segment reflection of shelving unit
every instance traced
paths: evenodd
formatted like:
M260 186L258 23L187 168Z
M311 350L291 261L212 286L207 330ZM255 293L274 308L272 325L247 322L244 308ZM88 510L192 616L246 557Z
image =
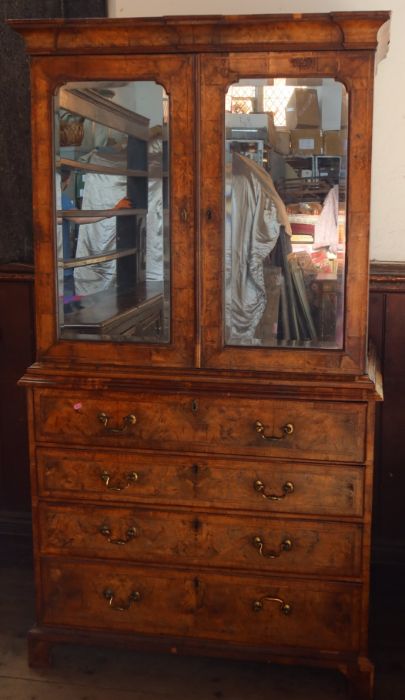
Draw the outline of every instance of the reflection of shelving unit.
M241 139L230 139L226 140L226 149L227 159L230 158L231 153L235 151L253 160L261 166L264 166L265 156L265 143L263 140L251 139Z
M341 157L328 155L311 155L307 156L297 155L290 155L285 157L285 162L297 173L297 177L306 179L311 178L327 178L335 184L338 184L341 174Z
M101 338L113 335L125 336L142 335L142 339L153 340L160 336L163 321L162 314L163 297L162 284L158 282L146 282L138 284L129 291L118 291L115 295L102 293L90 295L83 300L82 309L69 314L65 324L65 338L74 338L78 330L83 334L96 335Z
M68 337L74 327L79 331L100 334L108 331L129 333L131 327L136 335L137 323L121 324L116 322L116 318L127 318L142 315L145 305L155 310L156 321L155 328L161 327L162 303L162 283L159 289L145 285L148 196L148 162L149 120L107 99L94 88L60 89L58 108L124 135L126 139L125 149L119 146L93 150L96 156L100 153L108 160L108 164L91 161L92 155L87 145L61 148L56 161L56 168L69 168L74 174L79 186L74 188L77 196L83 180L89 174L120 176L127 181L126 195L133 206L129 208L84 209L62 210L57 212L58 217L74 220L80 217L82 223L98 217L107 219L115 216L116 228L115 250L103 250L84 257L59 260L57 265L62 269L76 268L115 262L115 284L107 290L88 295L80 310L65 309L63 322L62 335ZM76 196L76 202L80 202L80 198ZM102 319L100 314L108 314Z
M289 165L296 174L296 177L285 178L284 182L278 183L280 195L281 195L286 204L296 202L315 201L323 203L325 197L333 185L338 184L340 185L341 194L343 194L341 164L341 158L337 156L309 155L308 156L298 155L290 155L285 157L285 163Z

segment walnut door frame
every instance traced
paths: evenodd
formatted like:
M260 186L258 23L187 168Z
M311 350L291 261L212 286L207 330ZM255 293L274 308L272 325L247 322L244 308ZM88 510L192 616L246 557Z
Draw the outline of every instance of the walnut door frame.
M363 374L366 367L366 344L368 281L368 257L372 112L372 88L374 65L374 53L370 51L358 52L328 52L241 53L216 56L201 57L201 142L204 146L200 178L204 185L201 192L202 288L202 365L210 368L271 371L289 370L300 372L332 372L344 375ZM347 244L345 291L344 345L342 350L300 349L226 346L224 340L223 305L224 291L223 287L224 233L225 220L224 207L224 187L225 97L228 87L242 78L257 78L262 77L323 77L334 78L345 85L349 99L348 167L346 240Z
M46 362L83 361L122 366L146 365L193 366L195 341L194 298L194 156L194 106L193 85L194 59L191 55L169 56L92 56L86 56L85 64L80 57L68 64L64 56L34 56L31 63L32 102L33 198L35 246L35 263L40 292L36 297L37 360ZM53 98L56 91L64 82L108 80L150 80L162 85L170 97L170 179L171 313L171 341L166 344L88 342L84 340L62 340L57 337L57 307L55 237L53 134L48 125L53 124Z

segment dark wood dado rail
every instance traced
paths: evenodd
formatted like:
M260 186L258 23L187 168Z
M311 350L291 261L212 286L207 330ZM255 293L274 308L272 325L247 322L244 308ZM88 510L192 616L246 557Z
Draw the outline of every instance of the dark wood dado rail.
M405 262L372 262L370 266L370 292L383 291L388 292L405 291Z
M25 282L34 281L34 265L25 263L10 263L4 264L0 264L0 281L19 280Z

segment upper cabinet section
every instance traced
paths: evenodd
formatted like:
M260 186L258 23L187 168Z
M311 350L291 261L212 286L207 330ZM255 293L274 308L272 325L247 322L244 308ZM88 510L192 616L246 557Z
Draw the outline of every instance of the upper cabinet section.
M365 373L368 282L368 255L373 84L378 31L390 16L385 12L302 15L177 17L115 20L14 21L10 24L24 36L31 59L34 224L36 238L38 359L50 363L81 362L143 370L148 367L170 374L171 367L226 374L229 370L355 376Z

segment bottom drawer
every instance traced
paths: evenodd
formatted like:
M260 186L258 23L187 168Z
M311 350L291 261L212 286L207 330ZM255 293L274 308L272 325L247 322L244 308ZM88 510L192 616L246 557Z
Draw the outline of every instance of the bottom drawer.
M76 628L211 640L219 640L258 646L292 646L306 649L315 648L333 651L355 651L359 644L361 586L353 584L279 579L274 578L212 574L193 572L90 563L44 559L42 563L43 601L43 623L55 626L61 625Z

